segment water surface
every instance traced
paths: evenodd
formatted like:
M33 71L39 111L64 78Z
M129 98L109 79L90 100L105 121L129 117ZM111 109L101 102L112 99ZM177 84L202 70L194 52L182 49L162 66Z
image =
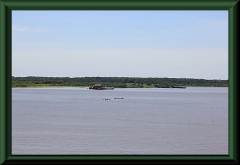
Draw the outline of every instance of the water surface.
M195 155L228 154L228 88L196 87L188 87L185 89L157 88L133 89L95 90L90 90L86 88L12 88L12 155L19 155L25 154L36 155L43 155L66 154L72 155L93 154L134 155L138 154L175 155L173 154L182 155L186 154ZM113 99L115 98L124 98L122 99Z

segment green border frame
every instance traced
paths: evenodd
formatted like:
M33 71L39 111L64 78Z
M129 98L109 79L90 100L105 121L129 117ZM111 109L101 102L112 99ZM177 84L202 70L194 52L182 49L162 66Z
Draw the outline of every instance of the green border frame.
M131 163L132 161L135 163L149 163L152 161L160 163L177 163L192 164L196 163L225 164L238 164L238 136L237 121L238 117L237 106L237 58L238 52L237 47L238 37L237 39L238 29L239 0L140 0L136 1L132 0L88 0L90 1L84 0L0 0L0 164L7 164L11 163L18 164L30 164L49 163L68 164L86 162L110 162L115 163L126 162ZM66 155L58 156L48 156L44 155L34 156L23 156L11 155L11 100L12 96L11 91L11 72L11 28L11 10L228 10L229 18L229 100L229 155L213 155L209 156L199 155L163 155L155 156L141 155L123 156L125 155L115 156L108 155L104 156L97 155L89 156L90 155L82 156L75 155L65 156Z

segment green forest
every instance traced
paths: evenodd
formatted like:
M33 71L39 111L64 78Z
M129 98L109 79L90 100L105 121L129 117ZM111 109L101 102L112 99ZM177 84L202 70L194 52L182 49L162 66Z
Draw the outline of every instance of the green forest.
M182 78L150 78L128 77L77 77L73 78L67 77L36 77L32 76L26 77L12 77L12 87L51 87L58 86L87 87L93 86L95 84L101 84L106 87L125 88L157 88L180 87L188 87L192 86L207 87L228 87L228 80L210 80L204 79Z

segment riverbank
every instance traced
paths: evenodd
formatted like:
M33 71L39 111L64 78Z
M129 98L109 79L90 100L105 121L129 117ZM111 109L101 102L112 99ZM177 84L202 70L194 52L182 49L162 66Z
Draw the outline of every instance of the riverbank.
M89 87L85 86L26 86L24 87L11 87L14 88L85 88L89 89ZM141 88L155 88L170 89L186 89L190 87L210 87L208 88L212 87L214 88L214 87L218 88L216 87L220 88L217 86L187 86L183 87L138 87ZM135 89L133 88L139 88L137 87L124 87L127 88L131 88ZM118 88L120 87L116 87L114 88Z
M144 78L122 77L80 77L76 78L62 77L12 77L12 87L68 87L88 87L92 86L96 84L101 84L106 87L123 88L161 88L184 87L191 86L196 87L228 87L228 80L208 80L202 79L180 78Z
M11 87L14 88L88 88L90 87L82 86L26 86L22 87L18 86L19 87Z

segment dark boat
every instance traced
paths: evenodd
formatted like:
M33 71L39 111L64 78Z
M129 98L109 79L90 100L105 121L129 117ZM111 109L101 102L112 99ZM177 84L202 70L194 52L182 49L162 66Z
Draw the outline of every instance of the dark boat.
M179 86L174 86L171 88L181 88L185 89L187 87Z
M89 89L100 90L112 90L115 88L113 87L105 87L101 84L96 84L91 87L89 87Z
M186 89L186 87L182 86L160 86L157 88L179 88Z

